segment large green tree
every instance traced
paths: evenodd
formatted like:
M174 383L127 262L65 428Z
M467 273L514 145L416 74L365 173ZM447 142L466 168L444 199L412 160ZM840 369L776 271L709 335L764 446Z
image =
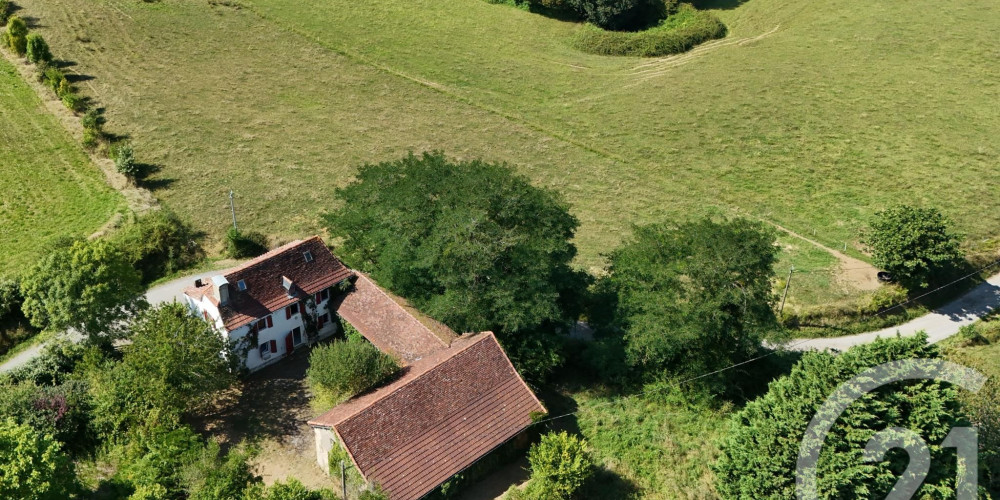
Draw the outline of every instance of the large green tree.
M610 329L622 332L629 364L640 369L649 379L700 374L747 359L757 352L765 335L777 326L773 310L774 296L772 288L773 268L777 254L774 234L760 223L744 219L717 221L705 219L676 225L660 224L636 228L632 239L610 255L610 265L602 286L613 309L610 313Z
M30 426L15 423L12 419L0 420L0 498L28 500L61 500L67 498L75 488L75 476L72 463L62 452L60 444L49 435L40 434Z
M522 368L542 359L552 359L546 346L524 347L543 337L538 328L574 319L579 296L586 284L582 276L569 266L577 251L571 241L578 223L559 193L535 186L505 165L477 161L451 161L441 153L425 153L419 156L410 155L400 160L361 167L354 182L335 193L340 206L323 217L332 236L343 239L337 253L351 266L370 273L379 283L414 302L420 308L459 332L495 330ZM542 361L538 367L552 365Z
M939 280L962 259L958 236L948 229L949 222L939 210L932 208L924 208L902 205L877 212L870 223L870 229L865 233L864 242L871 251L875 264L890 273L907 288L925 288Z
M79 240L53 250L43 257L21 278L21 290L24 298L22 308L25 315L35 327L59 330L75 327L93 338L107 335L144 305L140 276L127 259L113 244L100 240L87 241Z
M716 468L717 488L724 498L794 498L796 494L796 465L802 439L813 416L838 386L870 367L897 360L938 357L937 347L928 344L925 334L911 338L881 339L869 345L855 347L840 355L808 352L789 374L772 383L768 392L734 416ZM863 455L868 441L878 432L895 427L913 430L930 445L933 466L916 498L955 498L956 454L939 446L953 428L966 426L956 387L932 380L916 380L885 385L854 402L837 420L825 438L817 467L819 498L885 498L908 464L907 454L901 450L891 450L882 463L864 462Z
M123 355L120 362L107 361L88 370L94 407L94 421L106 436L118 435L121 431L160 424L170 427L177 424L181 416L205 405L213 393L228 387L234 382L233 355L223 337L198 317L192 316L182 304L170 303L145 311L130 327L130 344L122 347Z

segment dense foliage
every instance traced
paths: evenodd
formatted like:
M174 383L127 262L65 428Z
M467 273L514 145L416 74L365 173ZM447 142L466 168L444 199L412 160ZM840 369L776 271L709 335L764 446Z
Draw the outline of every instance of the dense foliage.
M72 462L60 449L60 444L50 436L40 434L30 426L17 424L10 418L0 421L0 492L0 498L30 500L60 500L68 498L70 493L75 490L75 479Z
M140 275L124 255L109 242L98 240L89 241L79 240L52 250L27 271L20 284L24 300L22 308L27 318L37 327L61 330L72 327L80 330L95 339L99 336L112 337L115 325L135 312L144 304Z
M523 371L528 364L534 366L532 376L551 370L552 350L546 350L537 363L522 363L534 355L532 337L549 345L542 331L575 318L580 292L586 288L585 279L569 267L577 249L570 241L578 224L562 197L553 191L532 186L529 180L506 166L478 161L450 161L441 153L425 153L419 156L411 155L397 161L362 166L355 182L335 192L341 206L323 217L332 236L344 239L337 252L350 266L371 273L373 278L458 332L494 330Z
M16 54L20 56L24 56L27 48L27 39L28 29L25 21L18 16L10 16L7 22L7 27L4 33L3 38L7 46Z
M226 233L225 246L225 252L228 258L239 259L250 258L258 256L268 251L268 242L266 236L260 233L251 231L247 232L240 231L235 228L229 228Z
M622 333L629 365L640 369L648 379L658 379L668 376L697 376L747 359L760 350L761 341L776 325L773 309L774 297L771 281L778 250L774 234L760 223L742 219L717 222L709 219L675 225L661 224L636 228L633 238L611 254L608 272L601 285L607 303L613 307L608 320L610 329Z
M209 324L194 316L182 304L170 303L146 311L131 325L129 335L130 344L122 347L123 354L120 362L105 361L91 368L89 375L93 403L95 408L94 423L100 433L109 438L121 435L127 431L153 425L177 426L183 415L204 405L208 396L231 385L234 380L232 361L236 357L228 354L228 345Z
M573 46L581 51L601 55L648 57L662 56L684 52L706 41L724 37L728 31L725 25L711 12L697 10L689 4L682 4L677 11L655 26L641 31L611 31L592 26L586 26L579 30L573 40Z
M187 224L167 209L159 209L133 218L112 234L110 238L111 242L142 275L142 282L148 283L177 271L193 266L204 257L204 252L198 244L199 235Z
M959 237L948 229L949 222L939 210L932 208L922 208L900 205L876 213L870 224L870 230L865 234L864 243L870 248L875 265L891 273L894 278L908 288L925 288L940 280L962 260L963 256L959 248Z
M29 62L37 64L46 64L51 63L53 58L51 52L47 43L41 35L36 33L27 34L26 41L26 56Z
M542 436L541 441L532 446L528 456L531 469L531 479L525 490L520 490L515 487L511 489L508 498L512 500L569 500L594 473L594 463L587 450L587 443L581 438L563 431L558 433L550 433Z
M316 405L325 408L331 407L341 401L380 385L398 373L399 365L392 357L382 352L362 337L358 335L313 348L310 354L307 381L316 399Z
M794 498L796 485L795 470L801 441L810 420L826 399L839 385L865 369L891 361L913 358L937 358L937 347L928 344L925 334L911 338L881 339L871 344L855 347L838 356L826 353L807 353L788 375L772 382L767 394L749 404L733 418L717 468L717 488L724 498ZM886 455L887 460L879 463L864 462L863 455L867 442L876 432L895 427L916 431L929 444L934 465L916 497L947 498L955 496L956 461L953 453L939 446L952 428L966 426L955 387L931 379L890 384L863 396L841 415L825 439L818 464L818 488L822 498L885 498L908 463L907 453L895 449Z
M0 0L0 26L5 25L7 21L9 13L9 0Z

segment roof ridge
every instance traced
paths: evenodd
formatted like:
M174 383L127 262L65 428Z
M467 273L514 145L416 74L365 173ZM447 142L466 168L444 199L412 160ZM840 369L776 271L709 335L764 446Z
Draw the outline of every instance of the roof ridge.
M438 361L428 368L386 394L377 398L350 416L331 426L335 427L343 425L352 420L359 417L361 413L370 408L377 403L395 394L404 388L426 376L433 371L448 361L472 347L488 339L492 338L499 348L499 342L497 342L493 333L488 331L474 334L471 337L481 336L481 338L472 339L465 345L458 348L455 352L451 353L446 357ZM446 349L451 347L449 345Z
M278 255L302 245L306 243L320 238L317 234L312 237L293 241L272 249L265 253L226 271L223 275L227 276L241 271L245 271L254 267Z
M446 343L418 319L397 302L372 279L366 274L359 271L356 273L371 282L375 289L391 303L408 317L414 320L419 326L424 331L439 342L444 348L450 347L451 343Z

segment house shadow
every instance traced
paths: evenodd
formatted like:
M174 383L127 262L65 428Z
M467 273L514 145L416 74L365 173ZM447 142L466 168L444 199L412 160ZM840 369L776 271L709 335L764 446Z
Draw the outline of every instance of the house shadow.
M302 434L307 421L312 415L310 404L310 394L305 383L309 349L301 349L278 362L246 377L237 387L219 396L211 409L189 423L200 432L218 437L224 452L241 442L272 438L282 441Z

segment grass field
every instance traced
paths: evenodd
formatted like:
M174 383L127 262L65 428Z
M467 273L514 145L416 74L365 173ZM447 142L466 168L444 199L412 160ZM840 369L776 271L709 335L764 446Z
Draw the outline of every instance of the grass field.
M102 173L88 158L81 148L45 108L37 96L6 60L0 58L0 130L0 250L0 276L16 273L32 263L52 240L65 236L87 236L105 224L116 211L124 207L123 199L106 184Z
M634 224L707 213L748 214L779 223L836 248L854 241L867 216L889 203L902 201L939 206L972 241L1000 234L1000 197L996 197L999 117L997 103L1000 68L991 35L1000 13L990 1L978 0L948 6L948 15L931 15L943 7L928 0L891 4L844 0L813 4L783 0L715 1L712 5L730 28L730 36L674 58L646 59L593 56L570 49L569 38L581 26L478 0L386 0L382 2L241 0L243 5L172 0L151 4L121 0L41 0L25 6L24 13L38 19L55 52L77 63L72 69L93 78L81 88L107 107L110 131L132 135L139 160L163 167L154 177L158 196L204 231L218 235L227 222L228 190L234 188L243 225L288 240L318 229L317 214L330 205L329 190L348 181L356 165L398 157L409 150L441 149L453 155L509 161L538 183L564 192L582 223L578 238L582 264L593 270Z

